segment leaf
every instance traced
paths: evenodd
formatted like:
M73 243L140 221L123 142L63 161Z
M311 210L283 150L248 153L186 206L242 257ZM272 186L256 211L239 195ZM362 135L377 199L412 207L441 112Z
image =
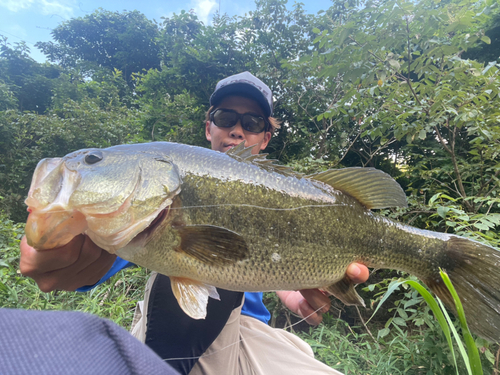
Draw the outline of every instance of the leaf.
M469 374L473 374L470 366L469 357L465 349L461 339L458 333L455 328L454 324L441 300L437 297L436 298L447 321L451 331L452 332L462 357L464 359L465 365Z
M419 137L422 141L423 140L426 138L426 134L427 134L425 130L423 129L422 130L421 129L419 133Z
M488 230L489 228L488 226L482 223L478 222L477 222L473 224L473 226L480 230Z
M400 65L398 61L393 59L389 59L388 61L391 66L398 70L400 69Z
M446 218L446 214L449 210L449 208L448 207L440 206L438 207L437 208L437 214L444 219Z
M476 346L471 334L468 328L465 315L461 301L446 272L441 270L440 274L443 280L451 294L455 303L456 310L458 315L462 330L462 333L466 344L470 362L471 368L474 374L483 374L482 367L477 346Z
M404 319L399 317L395 317L393 320L393 324L394 323L401 326L406 326L406 323Z
M417 318L414 322L414 324L418 327L419 327L425 324L425 320L422 318Z
M388 328L384 328L378 331L377 339L378 338L382 338L386 336L390 333L390 329Z
M491 44L491 39L487 36L485 35L481 37L481 41L482 41L487 44Z
M369 324L367 323L374 317L378 310L394 291L398 289L400 285L404 283L404 281L400 282L391 282L387 291L377 306L375 310L372 315L365 324Z
M406 310L406 308L417 304L421 302L421 301L422 300L414 298L416 299L413 299L409 300L404 303L404 307Z

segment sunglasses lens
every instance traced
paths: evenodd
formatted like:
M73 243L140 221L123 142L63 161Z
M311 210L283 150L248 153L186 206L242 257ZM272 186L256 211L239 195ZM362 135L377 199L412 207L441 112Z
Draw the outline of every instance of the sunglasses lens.
M238 121L238 114L234 112L230 112L221 110L216 110L213 115L213 121L216 126L225 128L234 126Z
M255 133L260 133L266 129L267 125L265 119L259 116L254 115L250 114L240 114L231 110L218 109L211 113L211 118L214 124L219 127L226 128L232 127L236 125L239 120L241 120L241 125L244 130Z
M250 132L259 133L263 131L265 129L266 125L265 121L262 117L258 117L253 115L246 114L242 116L242 127L246 130Z

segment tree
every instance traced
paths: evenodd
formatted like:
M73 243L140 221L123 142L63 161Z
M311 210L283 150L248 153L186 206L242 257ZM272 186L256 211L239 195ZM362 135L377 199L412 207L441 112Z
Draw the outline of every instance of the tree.
M112 12L100 9L84 17L72 19L63 23L52 31L52 35L56 42L39 42L35 45L47 56L49 60L64 67L79 67L88 72L93 72L99 68L105 68L111 71L115 69L121 70L128 83L132 83L132 74L153 68L158 68L160 63L159 50L156 41L159 32L156 23L147 19L143 14L137 11Z
M498 10L494 1L478 3L468 1L441 3L424 0L417 3L385 0L375 4L370 1L363 2L359 8L347 8L342 17L335 19L330 29L316 30L318 53L310 61L320 72L321 76L333 81L340 80L343 96L318 118L331 119L349 129L354 129L357 137L362 143L351 142L349 152L353 150L366 161L372 154L362 155L366 146L374 153L386 152L385 157L405 169L410 177L411 189L416 197L441 206L436 224L443 228L470 229L491 240L499 237L492 230L500 221L497 215L500 166L498 159L500 154L499 66L495 61L485 64L461 58L464 51L481 43L490 43L482 27Z
M13 48L7 41L7 38L3 37L3 42L0 48L0 74L6 87L7 97L12 93L18 106L18 109L22 111L34 111L38 113L43 113L50 107L52 100L52 89L54 86L54 80L58 78L62 69L55 65L49 64L41 64L32 59L29 55L30 50L24 42L16 43Z

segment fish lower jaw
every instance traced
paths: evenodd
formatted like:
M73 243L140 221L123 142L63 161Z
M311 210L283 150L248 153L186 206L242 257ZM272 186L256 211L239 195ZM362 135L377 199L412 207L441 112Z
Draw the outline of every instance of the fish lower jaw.
M77 212L57 211L59 212L45 212L36 210L32 210L28 218L25 231L29 245L39 250L51 249L63 246L70 242L76 236L85 232L87 228L87 222L81 213Z

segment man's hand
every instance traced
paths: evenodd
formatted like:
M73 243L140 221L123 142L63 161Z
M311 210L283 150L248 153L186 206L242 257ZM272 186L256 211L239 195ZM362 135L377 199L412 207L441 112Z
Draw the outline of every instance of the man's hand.
M21 241L20 248L21 252L20 265L21 274L33 278L43 292L49 292L55 290L63 290L72 291L78 288L88 285L92 285L99 281L111 267L117 257L96 246L86 235L79 235L66 245L58 248L39 251L28 245L25 236Z
M292 311L303 318L306 318L306 322L312 325L317 325L321 323L323 314L329 310L330 306L330 298L318 289L304 289L306 290L294 291L278 291L277 294L285 306ZM367 267L361 264L356 263L352 263L348 268L346 272L347 275L355 284L367 282L369 275L369 271Z

